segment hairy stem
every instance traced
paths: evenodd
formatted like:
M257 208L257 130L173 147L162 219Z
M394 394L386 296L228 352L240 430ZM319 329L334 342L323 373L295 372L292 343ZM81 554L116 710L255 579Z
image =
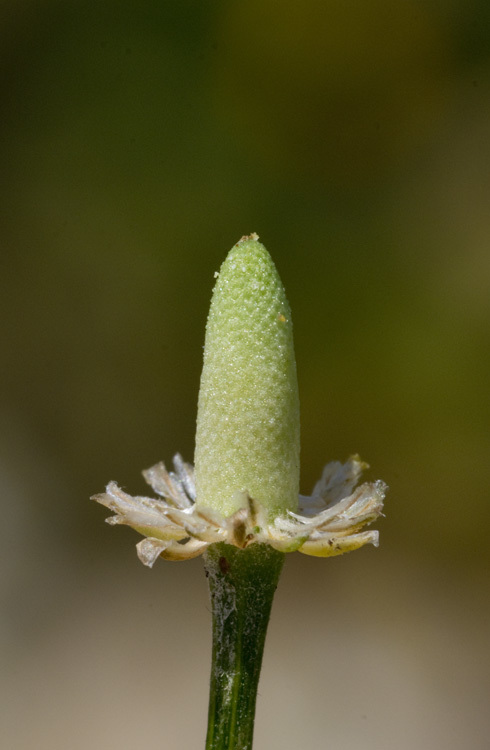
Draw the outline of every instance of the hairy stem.
M248 750L252 748L256 698L265 639L273 598L285 556L267 545L253 545L243 551L229 545L221 543L210 547L205 556L205 563L211 594L213 626L213 642L208 723L206 750Z

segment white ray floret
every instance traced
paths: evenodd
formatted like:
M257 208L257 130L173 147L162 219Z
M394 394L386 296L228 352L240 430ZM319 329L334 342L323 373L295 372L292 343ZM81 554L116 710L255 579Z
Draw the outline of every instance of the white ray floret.
M282 552L298 551L308 555L323 557L338 555L358 548L368 543L378 546L378 532L362 530L381 515L386 486L381 480L356 487L362 472L368 466L356 456L352 456L346 463L334 462L327 464L311 496L299 496L298 513L289 512L270 521L262 505L245 491L237 490L236 497L242 507L231 516L225 517L215 510L197 506L193 467L176 454L173 461L174 471L168 472L163 461L143 472L146 481L160 498L134 497L126 493L114 481L108 484L105 492L92 497L115 514L106 520L112 525L123 524L133 528L145 537L137 546L138 557L146 565L151 567L159 556L171 560L185 560L201 555L210 544L224 542L243 548L255 543L268 544Z

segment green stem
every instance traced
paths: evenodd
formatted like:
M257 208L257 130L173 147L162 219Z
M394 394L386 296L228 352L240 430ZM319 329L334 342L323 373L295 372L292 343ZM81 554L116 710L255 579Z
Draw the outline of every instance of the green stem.
M213 646L206 750L250 750L252 746L256 698L266 632L274 594L282 567L285 555L266 545L255 544L244 550L221 543L210 546L204 558L211 593L213 626Z

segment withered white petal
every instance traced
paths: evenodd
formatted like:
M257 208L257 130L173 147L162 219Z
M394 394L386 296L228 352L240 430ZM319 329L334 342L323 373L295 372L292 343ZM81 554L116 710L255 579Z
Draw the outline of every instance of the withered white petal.
M245 492L237 490L236 496L242 508L227 518L214 509L197 506L193 471L193 467L176 454L174 458L174 472L168 472L163 461L143 472L146 481L162 499L130 496L111 481L104 492L92 498L109 508L115 515L106 520L111 524L124 524L130 526L146 537L137 546L138 556L145 565L151 567L159 556L171 560L184 560L199 556L211 543L226 542L242 549L254 543L267 544L282 552L300 551L304 554L321 557L339 555L367 544L378 545L378 532L361 530L382 514L383 501L387 486L382 482L366 483L353 490L366 466L358 456L353 456L344 464L333 462L326 466L310 497L299 496L299 513L289 512L268 522L266 513L261 504Z
M175 472L167 472L166 468L163 462L157 464L147 470L143 471L143 475L148 484L152 487L155 492L168 500L171 504L183 509L191 507L195 500L195 487L192 466L184 462L179 454L175 454L174 461Z
M370 466L361 460L358 455L353 455L343 464L337 461L331 462L325 466L320 479L315 486L311 496L299 496L299 511L304 515L310 515L335 503L349 495L359 480L362 472Z
M143 564L151 568L156 560L166 548L168 543L161 540L150 537L143 540L136 545L137 553L140 560Z
M326 557L338 555L355 550L368 543L378 546L378 531L366 531L368 532L358 533L344 537L332 536L323 537L313 541L307 541L299 548L299 552L312 556L321 557Z

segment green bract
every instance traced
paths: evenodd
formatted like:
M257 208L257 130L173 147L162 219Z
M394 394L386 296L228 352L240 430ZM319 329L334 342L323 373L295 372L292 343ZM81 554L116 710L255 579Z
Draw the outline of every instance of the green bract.
M271 257L263 245L252 235L239 241L229 253L220 270L214 290L207 325L198 409L195 458L196 504L216 510L228 517L246 504L248 495L261 504L269 518L298 508L299 474L299 403L291 315L284 289Z

